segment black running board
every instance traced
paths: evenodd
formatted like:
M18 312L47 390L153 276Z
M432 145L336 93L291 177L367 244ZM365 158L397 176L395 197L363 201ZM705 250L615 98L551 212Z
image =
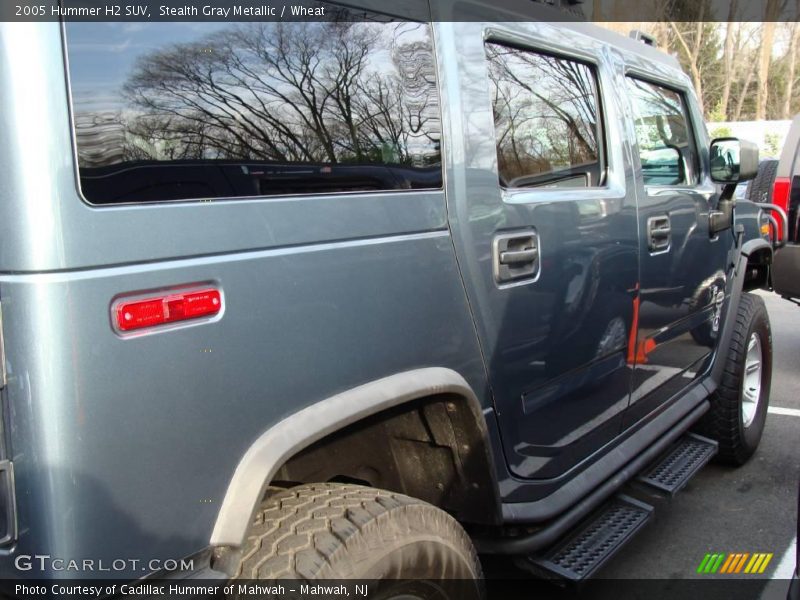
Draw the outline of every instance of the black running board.
M549 548L517 560L518 565L540 576L578 582L590 577L620 550L646 523L652 517L653 507L639 500L621 494L613 497ZM661 493L673 496L716 454L718 446L717 442L688 432L668 447L638 475L635 481Z
M638 477L637 481L660 492L673 496L684 487L693 476L714 457L718 450L717 442L689 432L681 438L677 442Z
M652 444L612 477L596 487L587 495L557 517L537 530L513 537L474 537L473 541L479 553L488 554L523 555L531 555L558 542L583 519L637 475L642 469L646 469L651 462L664 452L692 426L709 407L709 400L705 400L682 419L667 433Z
M612 499L564 540L543 554L523 559L520 565L540 576L551 578L555 577L575 582L589 578L620 550L648 521L652 517L653 507L644 503L624 495L618 495Z

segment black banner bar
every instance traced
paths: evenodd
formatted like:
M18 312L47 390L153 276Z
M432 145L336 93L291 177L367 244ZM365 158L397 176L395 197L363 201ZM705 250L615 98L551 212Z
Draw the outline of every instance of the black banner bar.
M721 0L596 0L591 2L579 0L420 0L342 0L335 3L324 3L311 0L1 0L0 5L0 21L13 22L80 21L113 22L213 22L334 20L357 21L370 19L368 13L374 11L389 15L398 20L423 21L467 21L479 19L483 21L555 21L578 20L622 22L786 22L800 20L800 9L796 3L777 0L753 0L749 2ZM343 11L342 5L353 9Z
M263 581L253 580L171 579L151 579L135 581L71 579L53 580L0 581L0 593L3 597L24 600L104 600L108 598L135 600L208 600L225 598L239 600L380 600L401 597L447 600L477 600L482 597L491 600L621 600L633 599L662 600L685 599L722 600L785 599L791 581L760 579L742 575L724 578L714 577L691 579L636 579L592 580L578 584L531 579L490 579L480 582L459 580L332 580L318 581L284 580Z

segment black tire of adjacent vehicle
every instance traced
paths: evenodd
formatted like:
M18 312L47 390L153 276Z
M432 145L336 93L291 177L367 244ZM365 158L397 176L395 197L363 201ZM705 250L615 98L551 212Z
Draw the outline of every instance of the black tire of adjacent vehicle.
M765 160L759 166L756 177L748 184L745 196L747 199L757 203L772 203L772 190L778 167L778 160Z
M772 341L769 319L763 298L746 292L742 297L735 317L736 321L721 383L715 393L710 397L711 407L699 424L699 432L719 442L718 461L734 465L743 465L753 455L759 444L765 424L769 399L772 369ZM753 421L745 428L742 413L743 378L749 339L754 332L759 336L762 350L761 394Z
M403 495L373 488L348 484L320 483L301 485L274 493L265 500L249 532L236 579L274 580L287 578L313 580L338 579L385 580L378 590L370 588L370 597L387 597L405 594L420 598L481 598L483 591L481 566L471 540L458 522L445 512L425 502Z

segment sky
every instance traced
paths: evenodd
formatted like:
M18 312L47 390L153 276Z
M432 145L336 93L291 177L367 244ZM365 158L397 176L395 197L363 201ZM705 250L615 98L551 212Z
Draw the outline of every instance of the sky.
M230 24L216 22L154 23L75 23L66 24L66 33L72 90L76 111L101 110L117 105L119 98L118 92L137 57L164 46L166 40L170 43L186 43L230 26Z

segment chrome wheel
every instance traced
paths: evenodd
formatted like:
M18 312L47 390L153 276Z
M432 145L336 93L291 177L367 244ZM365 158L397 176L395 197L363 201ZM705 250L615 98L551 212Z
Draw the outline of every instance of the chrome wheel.
M748 340L741 394L742 398L741 405L742 420L745 428L749 427L754 421L757 411L761 394L762 369L763 357L761 342L758 334L754 331Z

